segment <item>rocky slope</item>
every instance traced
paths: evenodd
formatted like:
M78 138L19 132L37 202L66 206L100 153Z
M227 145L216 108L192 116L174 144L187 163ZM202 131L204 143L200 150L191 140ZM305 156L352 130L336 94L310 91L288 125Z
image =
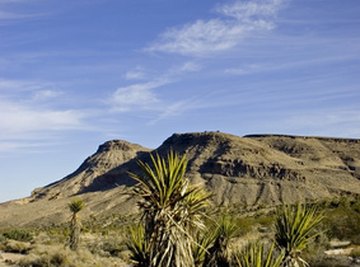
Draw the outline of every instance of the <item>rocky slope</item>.
M108 172L119 166L126 165L130 161L138 157L145 153L150 152L150 150L139 145L130 143L122 140L112 140L100 145L96 153L86 159L76 171L62 179L43 188L36 189L32 192L31 201L35 201L44 198L51 200L59 198L72 196L78 194L84 193L86 191L96 191L103 190L107 187L112 187L116 186L116 178L117 177ZM98 180L102 181L97 188L94 186Z
M201 184L214 194L214 204L242 206L265 206L336 197L343 195L360 195L360 139L350 139L264 135L257 135L241 137L217 132L205 132L203 133L175 134L170 137L159 147L151 152L164 155L171 149L181 154L185 152L189 160L187 175L193 183ZM150 149L119 140L106 142L72 174L57 182L34 191L31 197L21 200L0 205L0 215L3 219L0 224L19 224L59 222L65 219L64 208L70 197L79 195L85 199L88 204L85 214L126 213L134 210L136 201L129 193L134 182L128 177L128 171L139 172L136 162L139 160L148 161Z

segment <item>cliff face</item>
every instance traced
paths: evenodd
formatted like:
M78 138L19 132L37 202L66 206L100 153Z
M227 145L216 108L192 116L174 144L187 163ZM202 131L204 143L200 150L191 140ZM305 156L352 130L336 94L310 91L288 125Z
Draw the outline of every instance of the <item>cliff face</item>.
M193 183L200 184L213 193L214 204L225 205L248 206L265 206L336 197L342 195L360 194L360 140L352 139L286 136L276 135L257 135L241 137L217 132L205 132L203 133L175 134L170 137L158 148L153 151L124 141L110 141L100 146L97 152L91 156L73 173L59 181L34 191L31 197L23 201L29 208L33 205L41 206L44 202L60 206L72 196L79 195L87 199L89 209L94 213L102 213L106 211L128 212L135 207L135 200L131 199L127 194L134 182L128 175L128 171L139 172L136 160L149 161L149 152L164 155L171 149L181 154L185 153L189 161L187 175ZM38 219L49 216L51 212L45 207ZM0 205L0 212L6 206L16 209L16 202L5 205Z

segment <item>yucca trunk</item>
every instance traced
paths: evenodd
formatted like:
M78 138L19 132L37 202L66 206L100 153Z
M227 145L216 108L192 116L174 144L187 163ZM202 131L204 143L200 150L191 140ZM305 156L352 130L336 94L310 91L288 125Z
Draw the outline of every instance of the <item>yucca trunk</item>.
M81 226L76 213L75 212L72 216L70 223L70 231L69 246L71 250L77 250L79 243L80 238Z

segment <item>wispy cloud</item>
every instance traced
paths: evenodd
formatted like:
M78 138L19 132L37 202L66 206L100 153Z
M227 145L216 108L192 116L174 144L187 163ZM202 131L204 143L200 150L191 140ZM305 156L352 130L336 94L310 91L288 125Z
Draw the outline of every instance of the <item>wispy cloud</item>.
M242 66L231 68L224 69L224 73L227 74L239 76L258 73L271 72L281 71L304 67L325 65L329 66L330 64L334 64L344 62L358 58L358 56L352 54L348 55L345 54L340 56L334 55L336 56L327 56L315 55L311 58L305 59L294 59L291 61L284 62L284 61L274 59L271 63L266 62L257 64L243 64ZM277 55L274 52L273 55Z
M0 93L3 92L9 92L18 91L16 92L23 91L30 91L38 89L42 86L43 86L43 83L40 87L40 84L38 82L30 81L15 80L7 79L1 79L0 77Z
M1 79L0 82L0 143L2 147L0 151L10 151L20 149L40 148L46 145L48 141L53 143L51 136L73 130L89 130L87 123L88 115L86 111L66 108L55 108L47 101L45 106L39 104L43 101L55 98L61 94L61 91L52 89L44 89L49 87L49 83L44 83L32 81L14 80Z
M112 95L109 101L113 111L120 112L128 112L136 110L151 110L155 111L164 110L164 106L168 106L169 104L164 103L156 93L155 90L159 88L175 82L185 73L200 71L202 67L201 65L192 61L188 61L175 67L173 67L161 75L140 83L136 83L118 88Z
M111 103L114 111L118 111L122 112L129 111L135 109L151 109L153 105L159 101L153 90L157 88L161 87L171 82L165 79L161 79L159 80L155 80L143 83L138 83L123 87L118 88L113 94L111 99Z
M145 78L146 77L146 73L145 72L142 68L138 67L136 68L128 71L124 74L124 78L127 80L141 80Z
M200 64L191 61L184 63L178 70L178 72L196 72L201 70L202 68L202 66Z
M3 23L13 22L31 19L42 17L43 17L47 14L37 13L22 13L15 11L9 11L5 10L5 7L9 7L9 4L13 4L23 2L21 1L0 1L0 8L3 10L0 10L0 26L2 22Z
M38 109L32 106L17 103L12 101L0 100L0 122L0 126L1 136L3 137L14 134L24 134L35 131L58 130L77 129L84 125L82 120L85 114L74 110L62 110L42 109Z
M42 101L47 100L53 98L55 98L63 94L64 93L58 90L48 89L44 89L46 90L41 90L34 92L33 97L34 100L37 101Z
M276 16L279 10L284 4L284 0L256 0L254 1L237 1L231 4L222 5L217 7L216 11L226 16L233 17L239 20L246 20L258 17Z
M182 114L191 110L197 109L201 109L202 107L201 103L199 103L195 97L193 98L180 100L173 103L167 103L169 104L163 106L161 110L154 119L149 121L148 125L153 125L157 123L162 120L166 119L170 117L178 116Z
M355 137L360 138L360 111L358 108L349 108L324 109L308 112L302 112L299 114L293 114L280 121L283 125L278 128L285 128L284 131L290 131L313 135L328 136Z
M274 21L274 17L283 5L284 0L257 0L246 2L237 0L234 4L218 6L216 9L218 17L208 20L198 20L192 23L187 24L181 27L171 28L162 34L159 39L146 49L148 51L158 51L172 53L177 53L185 55L204 55L215 52L227 50L234 47L249 35L271 30L275 27Z

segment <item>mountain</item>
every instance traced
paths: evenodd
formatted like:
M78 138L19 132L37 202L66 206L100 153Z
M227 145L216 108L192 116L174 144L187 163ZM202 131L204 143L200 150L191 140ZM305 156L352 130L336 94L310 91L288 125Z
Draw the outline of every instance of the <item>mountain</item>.
M116 181L118 174L109 172L120 166L126 166L131 162L136 165L135 159L146 153L150 152L151 150L137 144L133 144L123 140L112 140L100 145L96 153L86 159L76 171L62 179L56 182L42 188L36 189L32 192L31 201L33 201L45 198L50 200L64 197L68 197L88 191L94 191L105 190L106 188L113 187L117 185ZM126 179L129 181L126 183L131 183L130 177ZM99 184L98 187L94 185ZM127 170L123 171L126 173ZM130 171L131 166L129 168Z
M136 199L130 194L134 181L129 177L128 172L140 172L137 164L137 160L150 161L149 152L164 155L171 149L181 154L185 153L189 161L187 175L192 182L201 185L213 193L213 201L215 205L225 205L245 207L270 206L281 204L332 198L347 195L360 195L360 139L352 139L290 136L282 135L252 135L243 137L217 132L174 134L154 151L125 141L117 140L106 142L73 173L59 181L34 191L30 197L16 201L8 202L0 205L1 226L11 224L21 225L34 224L45 224L64 221L68 216L64 210L70 198L76 196L82 197L88 205L83 216L113 214L126 214L136 211Z

